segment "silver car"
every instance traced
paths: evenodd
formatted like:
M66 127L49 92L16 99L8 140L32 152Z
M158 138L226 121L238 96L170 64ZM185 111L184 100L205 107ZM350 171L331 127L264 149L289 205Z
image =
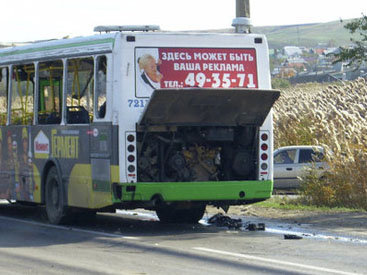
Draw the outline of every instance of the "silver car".
M301 183L300 177L305 174L305 168L313 166L315 167L318 174L321 178L323 172L328 169L328 165L324 160L324 148L320 146L288 146L284 147L281 147L274 151L274 189L294 189L299 187Z

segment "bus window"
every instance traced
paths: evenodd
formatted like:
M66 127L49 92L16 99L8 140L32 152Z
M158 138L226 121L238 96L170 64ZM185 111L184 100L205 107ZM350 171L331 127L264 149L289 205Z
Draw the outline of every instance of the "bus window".
M94 85L94 61L92 57L84 58L69 59L67 63L68 69L67 105L67 112L66 117L69 124L89 123L93 119Z
M40 90L39 101L38 120L39 124L60 124L61 120L62 102L62 92L63 70L63 64L61 60L53 61L43 62L39 63L39 84Z
M106 56L98 56L96 60L97 64L97 70L96 89L97 107L97 112L98 118L103 118L105 117L106 109L106 92L107 84L106 86L107 65L107 60Z
M34 90L34 83L35 69L34 64L30 64L26 65L21 65L13 66L12 75L12 81L11 104L11 111L10 124L18 124L25 125L33 123L33 118L34 106L33 102Z
M0 125L6 125L7 117L8 95L7 97L8 91L8 68L0 68Z

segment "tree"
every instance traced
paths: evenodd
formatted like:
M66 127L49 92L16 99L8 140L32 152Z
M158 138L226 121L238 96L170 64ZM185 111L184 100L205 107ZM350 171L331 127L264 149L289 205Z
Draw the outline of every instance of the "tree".
M333 55L337 58L333 63L341 62L343 61L347 61L349 65L354 64L359 67L363 62L367 62L367 16L362 14L362 17L354 20L348 23L344 26L352 35L359 34L360 39L351 38L351 43L352 41L353 46L349 47L340 47L338 52Z

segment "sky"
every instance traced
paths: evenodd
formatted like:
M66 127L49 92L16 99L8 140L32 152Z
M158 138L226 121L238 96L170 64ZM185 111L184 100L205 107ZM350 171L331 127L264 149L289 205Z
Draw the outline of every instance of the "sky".
M230 28L232 21L235 16L235 0L99 0L0 0L4 2L1 7L0 24L0 42L20 42L59 38L89 35L93 34L93 28L98 25L144 25L151 24L158 25L164 30L190 30L221 29ZM367 0L350 0L346 1L334 0L250 0L251 21L254 26L285 25L325 22L361 17L362 13L367 15Z

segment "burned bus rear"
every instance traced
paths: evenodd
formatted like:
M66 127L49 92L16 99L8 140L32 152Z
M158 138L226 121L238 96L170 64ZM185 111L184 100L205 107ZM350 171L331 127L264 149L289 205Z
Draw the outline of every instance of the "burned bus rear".
M138 205L156 210L161 219L168 221L167 215L163 217L162 211L170 211L176 214L183 209L188 209L186 215L198 206L210 204L226 208L230 205L248 203L263 200L271 196L272 188L272 122L271 107L279 95L278 91L271 90L267 47L265 38L253 35L175 34L150 33L126 37L122 36L123 52L133 54L133 59L122 54L122 68L126 68L122 86L121 100L128 104L128 111L119 116L120 137L123 137L125 146L120 146L120 174L121 182L115 192L115 199L133 208ZM130 70L132 62L134 74Z

